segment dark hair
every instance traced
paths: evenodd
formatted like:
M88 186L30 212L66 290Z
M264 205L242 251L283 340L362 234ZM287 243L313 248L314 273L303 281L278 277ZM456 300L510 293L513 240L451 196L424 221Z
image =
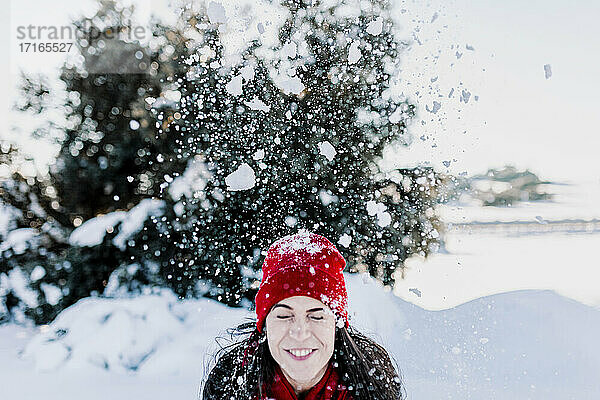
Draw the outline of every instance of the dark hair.
M227 330L230 343L224 346L216 340L220 347L212 360L215 364L202 384L203 388L201 396L203 400L244 399L263 399L263 384L273 381L275 362L269 350L265 331L261 334L256 327L256 321L249 321ZM394 362L385 349L370 338L351 327L336 327L332 361L353 398L363 400L401 400L406 398L401 376L392 363ZM241 341L235 337L242 337ZM205 372L209 366L205 365Z

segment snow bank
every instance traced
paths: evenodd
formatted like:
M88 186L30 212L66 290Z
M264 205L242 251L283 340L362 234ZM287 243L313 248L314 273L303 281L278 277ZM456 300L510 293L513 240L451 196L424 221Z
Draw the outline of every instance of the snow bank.
M65 310L41 333L35 336L24 350L23 357L33 361L37 371L101 369L122 373L162 374L177 375L190 369L198 370L193 364L198 364L220 331L239 322L247 311L230 309L220 303L207 299L180 301L171 291L165 290L157 294L128 298L85 298Z
M600 372L600 350L595 339L600 333L600 311L560 296L551 291L524 290L483 297L451 309L440 311L428 311L375 288L377 284L368 282L362 285L359 276L347 277L349 282L350 304L355 320L353 324L380 337L382 342L393 354L404 374L408 392L411 399L494 399L499 398L538 399L595 398L600 392L600 381L596 378Z
M452 231L445 234L445 251L431 254L426 258L414 255L406 261L407 272L404 279L396 280L394 292L400 297L429 310L447 309L484 296L524 289L538 289L553 290L561 295L591 306L600 307L600 292L597 287L600 280L596 249L600 240L600 233L579 234L565 233L555 233L520 235L507 235L462 231ZM411 288L418 288L421 293L420 297L410 292Z
M485 297L449 310L427 311L394 296L369 278L361 275L347 275L351 323L384 344L393 355L402 371L410 399L454 398L487 400L492 398L535 399L594 398L599 392L600 348L594 344L600 334L600 311L547 291L520 291ZM180 301L166 290L160 294L121 299L86 298L64 311L45 331L34 336L25 349L23 362L30 362L35 371L52 371L51 376L61 377L86 371L91 376L102 370L121 381L120 376L136 376L129 382L148 382L150 378L178 377L163 384L172 386L173 392L191 399L196 393L181 392L180 383L187 380L187 391L200 381L204 364L216 348L214 337L254 314L241 309L232 309L209 299ZM149 386L145 399L162 398ZM125 388L122 395L112 394L113 398L124 398L131 391Z

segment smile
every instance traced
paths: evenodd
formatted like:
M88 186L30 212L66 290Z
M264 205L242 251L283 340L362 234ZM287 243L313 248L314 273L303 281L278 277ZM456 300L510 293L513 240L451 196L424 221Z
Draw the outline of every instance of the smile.
M290 354L293 359L298 360L304 360L310 357L316 350L317 349L291 349L287 350L284 350Z

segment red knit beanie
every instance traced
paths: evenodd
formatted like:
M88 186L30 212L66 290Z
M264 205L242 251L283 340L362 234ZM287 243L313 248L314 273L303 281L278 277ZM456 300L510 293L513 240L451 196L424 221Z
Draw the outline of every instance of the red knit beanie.
M347 293L343 273L346 263L342 255L332 243L324 237L301 229L297 234L283 237L271 245L262 267L263 275L259 290L255 298L258 331L262 332L264 321L272 306L286 298L294 296L307 296L318 300L327 305L342 322L348 328L347 301Z

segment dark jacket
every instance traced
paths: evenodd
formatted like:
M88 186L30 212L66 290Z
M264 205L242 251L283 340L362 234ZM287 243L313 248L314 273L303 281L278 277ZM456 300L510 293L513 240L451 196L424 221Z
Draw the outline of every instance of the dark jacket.
M243 360L243 354L238 348L223 355L209 374L203 387L202 400L258 400L258 382L247 382L253 379L244 370L246 364ZM268 399L285 400L353 400L347 389L342 383L338 373L331 363L330 363L321 381L307 392L302 394L298 397L278 366L275 366L273 376L268 378L268 382L262 385L263 395L262 400Z

